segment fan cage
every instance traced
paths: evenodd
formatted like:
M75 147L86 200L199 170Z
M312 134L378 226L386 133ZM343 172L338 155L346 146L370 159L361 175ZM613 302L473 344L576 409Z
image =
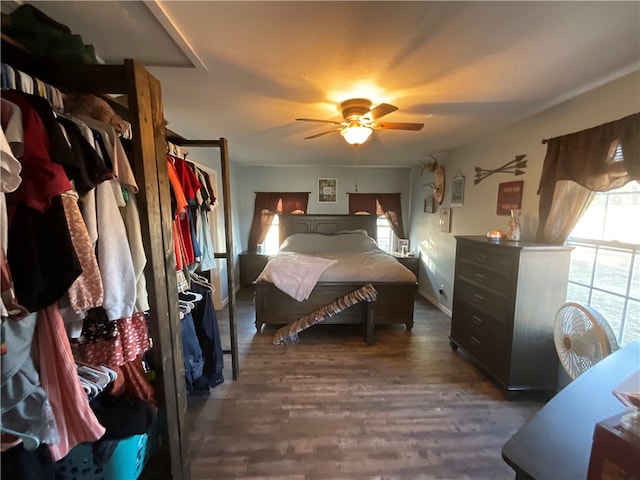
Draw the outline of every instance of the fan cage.
M591 307L573 302L567 302L557 312L554 324L554 342L558 356L567 374L574 379L603 358L618 349L617 341L609 324L599 312Z

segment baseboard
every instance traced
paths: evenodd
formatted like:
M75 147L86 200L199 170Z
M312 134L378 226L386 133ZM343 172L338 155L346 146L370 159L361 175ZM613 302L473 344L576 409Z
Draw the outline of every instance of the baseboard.
M418 290L418 294L433 305L440 310L450 318L451 318L452 314L451 310L449 309L435 298L434 296L427 293L421 290Z
M226 307L227 303L228 305L229 298L228 296L221 300L221 309L225 307Z
M229 298L228 296L221 300L222 306L223 308L228 304ZM240 291L242 287L238 285L236 285L234 289L234 293L237 295L239 291Z

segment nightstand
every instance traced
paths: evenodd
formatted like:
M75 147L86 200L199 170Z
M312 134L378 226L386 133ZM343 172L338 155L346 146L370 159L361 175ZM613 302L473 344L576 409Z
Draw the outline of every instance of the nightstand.
M250 252L244 251L239 256L240 283L244 286L252 284L265 267L270 257L268 254L261 254L254 252Z
M404 256L399 252L392 252L392 254L397 260L400 263L410 270L418 279L419 271L419 263L420 261L419 256Z

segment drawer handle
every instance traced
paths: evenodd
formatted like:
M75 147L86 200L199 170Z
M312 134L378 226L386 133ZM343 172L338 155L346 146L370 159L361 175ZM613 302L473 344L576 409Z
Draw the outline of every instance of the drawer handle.
M481 343L476 337L472 336L470 337L471 343L475 346L479 346Z
M478 273L476 273L475 276L476 281L481 282L483 282L485 278L485 275Z
M483 295L475 294L474 293L473 298L476 303L483 303L484 299Z
M472 323L476 325L480 325L483 321L481 318L475 315L472 315Z
M487 258L487 256L483 254L477 254L476 257L475 257L478 262L484 262Z

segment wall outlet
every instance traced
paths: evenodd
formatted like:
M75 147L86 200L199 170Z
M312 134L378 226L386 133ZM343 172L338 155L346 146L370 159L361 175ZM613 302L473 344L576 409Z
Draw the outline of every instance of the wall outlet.
M444 295L445 291L444 288L445 290L445 285L443 284L441 284L439 289L439 293L440 295Z

